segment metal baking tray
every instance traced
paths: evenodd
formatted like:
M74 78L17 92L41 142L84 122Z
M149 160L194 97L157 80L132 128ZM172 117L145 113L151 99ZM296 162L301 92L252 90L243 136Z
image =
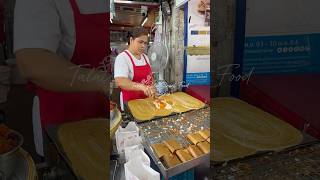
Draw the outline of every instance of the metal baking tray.
M143 144L146 150L160 170L164 178L169 178L205 163L210 163L210 154L204 154L201 156L184 163L182 163L174 167L167 169L162 163L159 158L157 158L151 146L151 145L155 143L159 143L167 139L174 139L178 141L184 148L191 144L186 138L187 134L196 132L200 130L210 128L210 107L206 107L201 109L187 112L180 114L172 115L164 118L160 118L156 120L151 121L147 121L138 124L141 134L143 140L142 144Z

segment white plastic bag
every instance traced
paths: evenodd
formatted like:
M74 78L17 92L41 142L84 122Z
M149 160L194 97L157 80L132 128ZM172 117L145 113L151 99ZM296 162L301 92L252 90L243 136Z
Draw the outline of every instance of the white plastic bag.
M142 162L141 157L137 157L132 159L131 160L124 164L125 170L125 174L126 180L160 180L160 174L156 171L154 170L150 167L146 165Z
M123 132L124 131L133 131L139 133L139 129L135 122L129 122L127 126L125 128L121 128Z
M142 141L141 137L139 136L126 136L128 137L124 138L124 148L136 145L140 145Z
M130 148L125 148L125 154L126 162L127 162L135 158L140 157L142 162L143 162L145 165L150 166L150 159L146 153L145 153L143 149L139 148L139 147L137 144L136 146L128 147Z
M134 122L130 122L127 126L128 127L123 128L120 126L117 130L115 134L116 139L116 143L117 149L119 154L124 152L124 148L127 147L134 146L132 145L137 145L141 144L141 139L139 136L139 130L135 123Z
M125 158L127 163L129 161L129 157L132 151L135 151L141 149L143 150L144 149L142 145L136 145L132 146L124 148Z

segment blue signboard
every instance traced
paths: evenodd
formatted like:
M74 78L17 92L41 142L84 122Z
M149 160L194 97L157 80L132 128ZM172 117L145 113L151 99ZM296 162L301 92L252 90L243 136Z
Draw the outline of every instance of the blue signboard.
M247 73L253 70L255 74L294 73L303 73L320 72L320 51L316 49L320 48L320 34L302 34L298 35L288 35L266 36L246 37L245 41L245 45L243 67L243 73Z
M208 15L209 11L199 11L198 6L203 1L197 0L191 0L186 4L184 9L185 13L185 39L184 43L185 47L210 47L210 27L208 23ZM210 85L210 55L196 54L189 55L185 49L184 60L184 80L186 84L193 85ZM207 10L210 10L209 5Z

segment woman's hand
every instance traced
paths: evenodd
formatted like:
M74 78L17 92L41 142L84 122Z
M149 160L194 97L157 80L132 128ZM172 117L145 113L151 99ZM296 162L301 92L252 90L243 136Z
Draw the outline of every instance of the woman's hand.
M156 97L156 90L154 86L148 86L144 85L143 87L142 85L142 90L146 96L150 97L154 97L152 98Z
M142 84L143 83L132 82L130 79L122 77L116 77L115 79L116 85L122 89L128 90L131 91L143 91L146 96L151 97L156 97L156 88L152 85L150 86Z

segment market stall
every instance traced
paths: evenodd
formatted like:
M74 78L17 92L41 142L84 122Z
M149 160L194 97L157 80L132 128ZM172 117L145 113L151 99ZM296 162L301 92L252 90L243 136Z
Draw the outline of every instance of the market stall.
M317 78L319 73L317 59L318 52L314 50L317 43L317 34L312 34L309 27L301 26L303 20L294 26L285 18L295 16L312 18L309 13L317 13L309 9L318 2L310 2L302 7L298 2L284 1L275 8L273 2L267 1L258 2L253 1L245 3L238 0L235 4L236 13L235 52L231 67L228 72L217 71L217 82L222 82L221 77L229 80L231 93L225 97L218 97L221 92L212 100L213 108L212 136L214 144L211 158L215 179L239 179L243 178L254 179L319 179L319 167L320 162L317 154L319 143L319 127L316 109L319 103ZM269 23L277 16L282 16L277 23ZM315 20L312 27L318 27ZM272 12L270 16L262 12ZM229 65L225 61L222 65ZM283 17L284 12L289 13ZM298 7L299 13L295 12Z
M143 53L149 61L152 71L156 96L132 99L124 102L125 98L123 88L119 87L118 72L114 72L115 82L112 91L111 99L115 108L111 112L111 123L115 124L120 117L122 122L111 139L113 145L110 164L110 179L141 179L145 178L154 179L193 179L209 177L210 157L210 108L208 103L210 99L209 85L210 81L209 73L210 69L209 36L210 29L208 25L210 1L201 1L193 0L188 2L164 1L145 2L147 1L135 1L127 2L113 1L114 14L111 23L111 47L113 51L113 60L116 66L119 54L125 50L126 55L131 54L126 49L133 50L132 46L128 45L128 33L135 39L135 34L131 32L131 28L143 27L148 30L148 46ZM195 88L190 87L203 86L205 91ZM193 17L191 23L187 20L189 16ZM130 43L134 43L131 38ZM137 63L131 59L132 63Z

